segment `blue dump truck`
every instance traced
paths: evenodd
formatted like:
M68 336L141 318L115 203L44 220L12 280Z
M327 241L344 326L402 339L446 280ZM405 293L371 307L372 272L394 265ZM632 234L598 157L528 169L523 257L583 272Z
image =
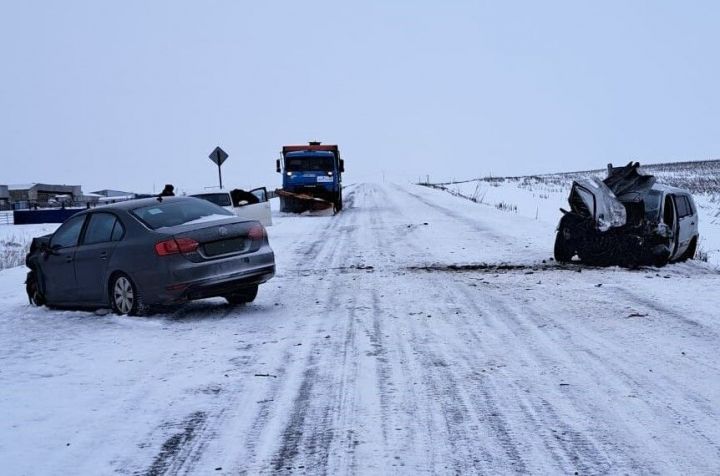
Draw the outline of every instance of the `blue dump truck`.
M344 162L340 157L338 145L324 145L319 142L309 142L309 145L290 145L282 147L282 159L276 160L276 171L283 174L283 188L276 191L281 201L281 212L299 213L311 210L319 210L331 208L336 212L341 211L343 206L342 193L342 174L344 170Z

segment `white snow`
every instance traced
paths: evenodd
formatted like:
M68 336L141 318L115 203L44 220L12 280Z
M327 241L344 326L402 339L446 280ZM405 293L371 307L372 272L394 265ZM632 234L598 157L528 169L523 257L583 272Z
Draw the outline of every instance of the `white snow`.
M536 197L538 219L530 201L515 200L517 214L419 186L360 184L346 187L345 210L336 216L300 217L277 214L268 232L279 263L277 277L261 287L257 301L245 307L230 308L220 298L191 303L166 314L137 318L30 307L24 293L24 268L0 270L0 461L6 474L386 474L523 474L714 474L720 466L720 370L717 353L720 342L720 276L714 266L700 261L639 270L554 267L550 261L557 213L544 211L551 199Z
M480 204L536 220L544 225L556 227L561 215L559 208L569 209L567 200L572 182L576 178L605 177L605 171L588 172L509 178L481 179L442 184L448 192L473 200ZM709 262L720 266L720 183L717 183L720 175L720 161L710 161L703 163L685 163L642 167L646 172L658 176L658 182L691 189L700 213L699 229L700 233L699 249L707 255Z
M25 257L31 243L32 238L48 234L53 233L60 224L39 224L35 225L0 225L0 270L3 269L20 265L24 265Z

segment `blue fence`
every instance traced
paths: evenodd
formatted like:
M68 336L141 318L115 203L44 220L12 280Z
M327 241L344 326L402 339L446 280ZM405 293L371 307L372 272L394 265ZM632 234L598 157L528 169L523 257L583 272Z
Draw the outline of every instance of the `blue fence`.
M14 224L18 225L23 224L61 223L73 215L83 210L84 209L62 209L28 210L13 210Z

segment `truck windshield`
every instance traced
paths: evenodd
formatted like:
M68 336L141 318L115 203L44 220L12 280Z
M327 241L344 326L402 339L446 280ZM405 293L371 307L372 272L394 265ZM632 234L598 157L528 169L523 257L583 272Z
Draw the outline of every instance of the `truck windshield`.
M319 171L322 172L333 171L334 168L333 159L329 157L294 157L285 159L285 170L289 172Z

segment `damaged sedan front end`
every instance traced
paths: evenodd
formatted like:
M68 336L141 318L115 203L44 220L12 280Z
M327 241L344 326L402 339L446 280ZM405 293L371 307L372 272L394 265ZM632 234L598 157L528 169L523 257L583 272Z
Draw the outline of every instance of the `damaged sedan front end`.
M555 259L559 262L569 262L576 256L584 263L601 266L616 265L632 267L642 265L662 266L671 261L677 261L694 258L698 237L697 210L689 192L657 184L655 176L639 173L639 163L631 163L623 167L608 166L608 176L603 181L595 178L574 181L568 200L571 211L562 210L563 215L558 226L554 249Z

